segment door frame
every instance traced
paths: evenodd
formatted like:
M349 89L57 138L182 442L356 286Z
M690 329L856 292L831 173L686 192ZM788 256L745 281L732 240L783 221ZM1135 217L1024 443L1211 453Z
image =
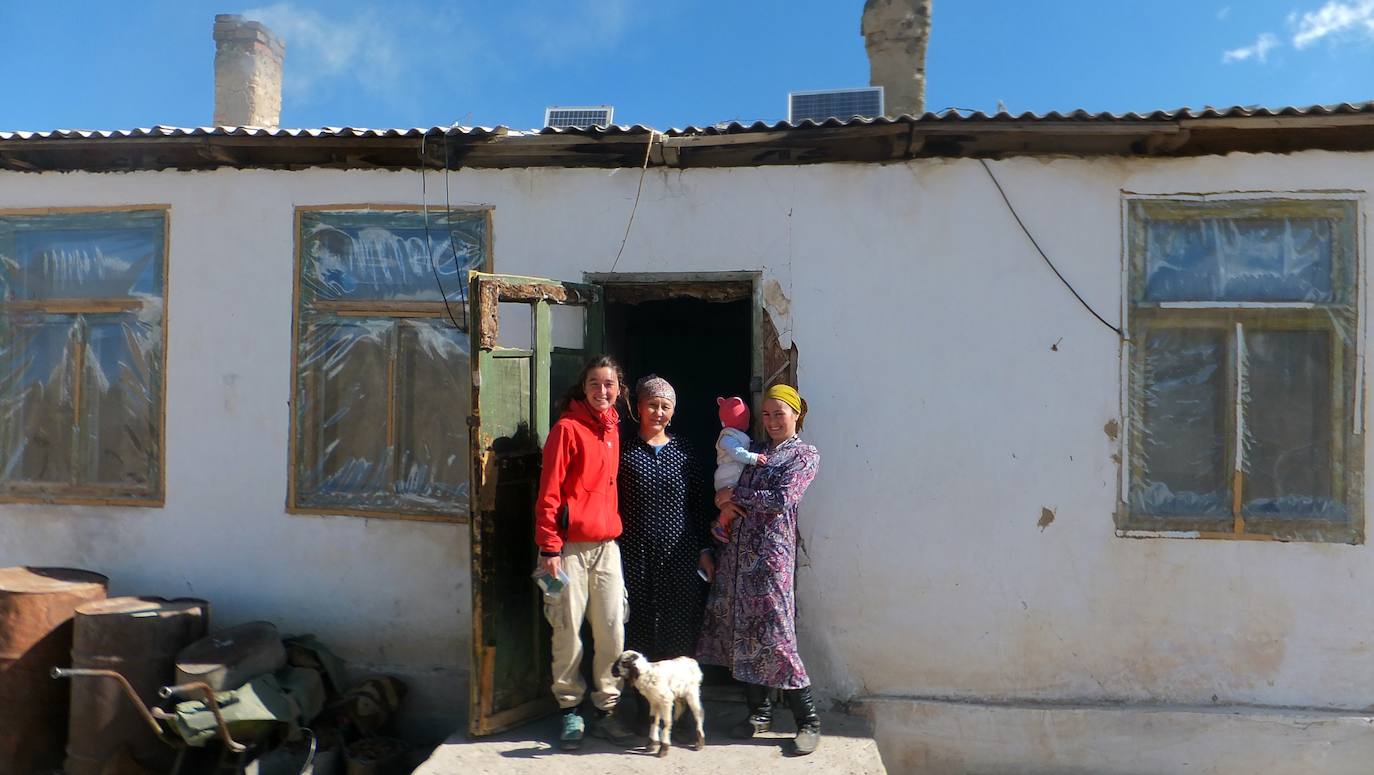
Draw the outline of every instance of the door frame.
M529 303L536 315L547 316L549 304L585 306L587 310L586 331L595 331L604 327L604 305L629 295L643 301L689 297L723 301L749 300L751 307L751 362L750 391L754 417L758 419L764 388L776 380L796 384L797 346L782 349L773 320L765 305L763 272L749 271L583 273L580 283L553 279L473 272L470 297L474 303L480 293L490 294L468 310L474 392L472 403L475 421L481 413L479 371L481 351L495 348L500 319L478 319L481 311L499 317L499 302ZM478 501L486 460L474 439L471 450L473 511L471 520L473 564L470 568L473 599L472 664L469 709L475 711L491 698L494 687L484 684L480 665L485 657L477 630L481 611L476 564L480 547L481 514ZM470 715L469 732L475 735L492 734L553 709L551 694L548 700L494 713L489 708ZM533 430L541 447L551 417L539 417L539 406L535 406ZM550 284L563 286L567 296L550 296L543 292ZM702 292L708 287L734 286L717 295ZM597 343L587 342L598 353L604 345L604 329ZM480 430L475 425L469 429L475 435Z
M763 392L769 379L795 378L796 368L795 346L789 353L777 345L777 333L770 316L765 308L763 294L763 272L755 270L739 271L665 272L585 272L583 282L601 287L605 293L603 304L628 303L615 299L619 295L623 296L634 285L634 295L645 301L688 297L710 299L709 294L692 294L691 286L749 285L747 296L751 304L751 360L750 393L754 416L758 418ZM734 300L727 296L716 300Z

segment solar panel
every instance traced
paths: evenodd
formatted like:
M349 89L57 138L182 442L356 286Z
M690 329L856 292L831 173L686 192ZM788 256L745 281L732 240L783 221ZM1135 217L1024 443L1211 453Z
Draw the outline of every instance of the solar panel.
M608 126L612 124L614 110L613 106L551 106L546 109L545 126L562 128L571 127L583 128L593 126Z
M882 116L884 108L883 87L876 87L836 90L789 92L789 123L796 123L809 119L818 123L833 118L848 120L857 116L871 118Z

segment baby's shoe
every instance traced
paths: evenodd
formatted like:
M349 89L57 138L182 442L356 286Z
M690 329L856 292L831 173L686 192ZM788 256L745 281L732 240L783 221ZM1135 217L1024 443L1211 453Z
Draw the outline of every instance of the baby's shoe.
M713 539L722 544L728 544L730 539L729 529L718 520L711 522L710 532Z

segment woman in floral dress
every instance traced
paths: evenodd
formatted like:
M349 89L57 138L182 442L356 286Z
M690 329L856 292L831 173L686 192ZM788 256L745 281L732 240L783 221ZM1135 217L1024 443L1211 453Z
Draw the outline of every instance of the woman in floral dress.
M718 491L716 501L720 508L737 512L731 538L721 549L697 650L700 662L726 666L745 686L750 715L732 733L745 738L770 729L772 718L771 689L780 689L797 722L796 754L810 754L819 744L820 724L811 693L809 678L798 652L795 625L794 575L796 566L798 504L819 468L819 451L799 438L807 405L794 388L776 384L767 391L761 417L769 442L754 445L753 451L767 453L767 464L747 467L736 486Z

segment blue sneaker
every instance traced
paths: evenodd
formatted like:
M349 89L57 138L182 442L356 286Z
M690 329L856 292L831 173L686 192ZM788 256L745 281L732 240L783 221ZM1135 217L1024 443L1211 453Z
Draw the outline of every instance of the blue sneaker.
M581 715L575 712L562 714L561 730L559 740L559 747L563 750L578 750L581 746L585 730L585 723Z

